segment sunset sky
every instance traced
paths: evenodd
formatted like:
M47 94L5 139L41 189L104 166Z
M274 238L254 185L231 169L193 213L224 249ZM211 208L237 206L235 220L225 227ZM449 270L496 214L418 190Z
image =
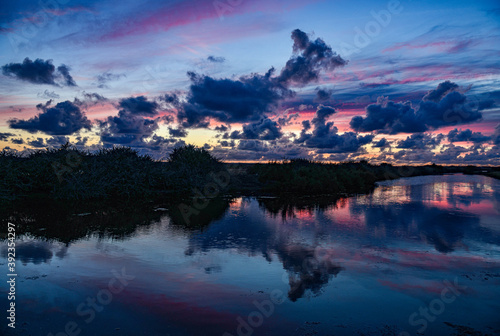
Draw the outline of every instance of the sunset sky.
M331 161L366 159L374 163L500 164L500 6L497 1L364 1L240 0L144 1L20 0L1 3L0 16L0 149L22 151L60 146L68 141L80 148L89 150L116 145L130 146L158 158L165 158L174 147L189 143L205 147L218 157L230 161L263 161L298 157Z

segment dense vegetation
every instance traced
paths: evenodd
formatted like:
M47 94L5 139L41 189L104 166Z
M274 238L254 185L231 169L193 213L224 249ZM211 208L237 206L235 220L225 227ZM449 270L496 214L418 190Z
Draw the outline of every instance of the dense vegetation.
M25 157L4 151L0 155L0 199L15 199L26 196L40 196L65 200L118 199L142 199L163 197L177 193L188 194L193 188L202 187L207 174L220 168L222 163L213 157L204 149L188 146L174 150L166 163L155 160L146 155L139 155L137 151L124 147L105 149L93 153L79 150L66 144L59 149L39 150Z
M259 176L259 181L265 185L264 189L276 193L284 192L306 194L347 194L368 192L375 186L375 182L405 177L460 172L460 167L446 167L434 165L420 166L393 166L388 164L374 165L370 164L365 161L341 163L336 164L316 162L302 159L280 161L266 164L256 164L250 169Z
M372 165L365 161L334 164L317 162L302 159L288 160L263 164L225 164L215 158L207 150L189 145L175 149L168 158L167 162L158 161L129 148L119 147L92 152L81 151L69 145L65 145L58 149L40 150L25 156L5 151L0 152L0 200L13 200L25 197L41 197L59 200L147 200L187 197L207 193L207 186L214 185L214 174L231 172L229 185L224 185L219 188L234 194L280 193L317 195L322 194L347 194L367 192L374 187L376 181L421 175L461 172L468 173L478 173L477 167L447 167L431 165L417 167L407 166L393 166L388 164ZM485 173L498 178L498 169L491 168ZM221 190L215 190L218 196Z

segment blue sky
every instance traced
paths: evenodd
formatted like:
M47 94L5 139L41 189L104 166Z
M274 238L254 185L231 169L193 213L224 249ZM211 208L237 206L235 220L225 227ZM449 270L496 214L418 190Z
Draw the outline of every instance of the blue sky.
M81 148L94 149L100 146L126 145L163 158L175 147L189 142L205 147L224 160L249 161L299 157L336 161L366 159L376 162L409 163L464 163L500 164L499 62L500 6L494 1L262 1L232 0L210 1L91 1L49 0L3 2L0 18L0 93L0 147L9 150L28 151L32 149L56 146L69 140Z

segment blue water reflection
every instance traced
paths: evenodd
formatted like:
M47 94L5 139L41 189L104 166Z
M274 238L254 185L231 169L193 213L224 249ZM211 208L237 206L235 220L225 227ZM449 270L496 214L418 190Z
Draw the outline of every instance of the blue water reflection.
M389 335L416 335L418 331L428 335L448 335L461 330L493 334L500 329L500 182L487 177L454 175L410 178L381 183L372 194L341 199L315 198L235 198L217 199L187 226L174 206L134 215L59 214L52 222L53 229L36 213L13 216L21 232L17 243L18 275L18 325L14 333L3 325L1 331L12 334L57 335L73 322L83 335L348 335L358 334ZM117 272L125 272L130 278L123 290L100 303L98 294L107 288ZM438 302L444 289L455 283L459 286L452 302ZM7 286L2 282L0 303L7 308ZM6 245L4 241L1 251L1 263L6 264ZM430 307L430 319L420 313L421 307ZM87 303L87 298L98 298L94 307Z

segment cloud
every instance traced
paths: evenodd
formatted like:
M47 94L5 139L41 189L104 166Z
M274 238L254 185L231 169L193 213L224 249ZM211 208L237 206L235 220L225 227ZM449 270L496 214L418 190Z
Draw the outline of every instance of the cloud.
M218 132L225 132L229 130L229 127L225 125L220 125L218 126L217 126L213 129L216 130Z
M40 138L38 138L34 140L28 141L28 145L29 145L36 148L44 148L46 146L44 142L44 139L39 137Z
M360 147L369 143L373 140L374 135L358 136L358 134L353 132L347 132L339 135L337 127L335 127L333 122L327 122L326 119L336 113L336 110L332 107L320 105L317 110L315 116L311 122L308 120L303 121L303 128L298 139L295 140L295 143L302 144L309 148L313 148L318 149L318 153L352 153L358 151ZM312 133L308 133L309 129L313 129Z
M241 150L257 152L265 152L269 151L269 149L266 144L262 141L256 140L240 140L236 149Z
M24 144L24 139L20 138L16 139L11 139L11 142L14 144Z
M218 57L210 55L210 56L207 57L207 60L210 62L217 63L221 63L225 62L225 58L223 57Z
M47 145L53 147L58 147L67 143L70 143L70 141L69 137L63 136L55 136L46 140Z
M158 152L166 152L177 146L185 145L185 141L174 138L165 138L154 133L158 129L161 122L168 122L168 119L159 116L159 104L154 101L149 101L143 95L138 97L131 97L120 100L117 106L120 109L117 116L111 116L104 120L98 122L100 139L104 146L121 145L129 146L139 150L142 154L150 154L154 156L158 156ZM187 135L185 130L169 128L169 133L175 137L181 137Z
M463 130L459 130L455 128L455 129L450 131L447 136L449 142L461 142L468 141L476 143L482 143L490 141L492 138L488 136L483 135L481 132L474 132L469 129Z
M140 145L147 138L151 137L158 128L158 118L150 119L158 114L157 110L159 106L156 102L149 101L143 96L121 99L118 105L120 109L117 116L110 116L105 120L99 122L101 141L106 144L135 145Z
M188 75L191 81L191 85L185 102L181 102L176 95L166 95L165 100L176 107L178 111L178 118L183 127L208 127L210 118L226 123L256 122L264 118L266 113L274 111L281 101L294 96L295 92L289 88L293 85L304 85L319 79L320 72L333 70L347 63L320 39L310 40L307 34L298 29L292 31L293 47L293 55L276 77L274 68L269 69L264 75L252 74L233 79L226 78L216 79L209 76L189 72Z
M494 144L499 145L500 145L500 124L498 124L495 129L495 131L492 136L492 140Z
M44 90L45 91L41 93L37 93L37 97L39 98L50 99L57 99L61 97L56 93L54 91Z
M272 76L274 70L270 69L265 75L254 74L247 76L243 76L236 80L228 79L215 79L211 77L197 74L191 72L187 74L192 82L186 103L181 103L177 105L179 109L178 118L184 127L207 127L209 123L208 117L227 123L255 121L260 119L264 113L272 111L283 98L292 96L293 92L283 86L276 83Z
M15 78L35 84L45 84L57 86L77 86L70 74L67 66L63 64L56 68L52 63L52 60L47 60L37 59L32 62L29 58L25 58L23 63L12 63L2 66L2 73L6 76Z
M169 127L169 134L173 137L186 137L188 134L186 130L181 128L174 129Z
M467 97L454 89L449 90L443 93L440 92L439 88L442 84L450 82L444 82L439 85L438 89L430 91L423 99L420 103L417 114L419 119L431 128L437 129L444 126L470 123L481 119L482 115L481 110L492 106L492 102L482 102L478 104L467 101ZM433 99L426 98L430 95Z
M369 105L366 109L366 117L356 116L351 119L350 125L353 130L360 132L380 131L380 133L387 133L394 134L403 132L408 133L427 131L427 127L422 121L418 119L414 109L412 107L410 102L402 103L397 103L390 101L383 97L379 97L376 104Z
M361 132L367 132L376 131L389 134L422 132L446 126L471 123L482 118L482 110L493 106L493 100L480 101L476 102L468 99L463 93L457 91L459 85L446 81L439 84L437 88L428 92L423 98L415 110L410 102L400 103L389 101L383 97L379 97L376 104L372 104L367 107L365 117L357 116L351 119L350 125L353 130Z
M333 93L333 90L319 89L318 89L316 93L316 100L319 101L325 101L330 99Z
M405 139L398 141L397 148L408 149L433 149L437 147L441 142L445 136L442 134L438 134L437 136L433 136L428 134L422 133L418 134L413 134Z
M103 103L108 101L109 100L105 97L97 93L88 93L84 91L82 93L83 99L84 100L75 98L75 104L80 104L85 106L86 107L92 106L94 105Z
M295 29L290 36L294 42L293 46L294 56L288 60L285 66L278 77L278 81L282 83L304 85L319 79L320 71L330 71L347 64L348 62L330 48L322 39L310 40L309 36L299 29Z
M146 97L142 96L134 97L127 98L120 100L119 105L124 111L133 115L154 116L158 114L157 110L159 107L158 103L152 101L148 101Z
M96 76L97 84L98 88L108 88L110 87L106 84L111 81L115 81L121 78L127 76L124 74L114 74L108 71Z
M373 143L372 146L374 148L378 148L383 149L390 148L390 142L385 138L383 138L378 141Z
M49 101L45 104L40 104L36 107L43 112L28 120L12 119L8 121L10 127L14 129L22 129L31 133L42 132L51 135L69 135L77 132L84 128L90 130L91 126L91 123L77 105L69 101L60 102L55 107L50 107L52 101Z
M63 78L64 80L64 84L67 86L77 86L71 75L69 73L69 67L63 64L62 65L57 68L57 69Z
M12 105L8 107L13 110L11 111L13 112L21 112L25 109L21 108L16 108L16 107Z
M14 136L14 134L10 133L4 133L0 132L0 140L3 141L12 136Z
M458 85L449 81L444 81L446 82L439 83L437 88L428 92L423 98L423 100L431 101L437 103L443 99L445 95L449 93L458 89L459 87Z
M224 138L237 139L248 139L271 140L275 140L281 138L283 135L281 128L278 122L272 120L266 117L257 122L243 125L242 131L236 131L232 132L228 137L226 133Z
M293 120L297 119L300 115L297 111L296 113L288 113L287 115L278 118L277 123L281 126L286 126L290 124Z

